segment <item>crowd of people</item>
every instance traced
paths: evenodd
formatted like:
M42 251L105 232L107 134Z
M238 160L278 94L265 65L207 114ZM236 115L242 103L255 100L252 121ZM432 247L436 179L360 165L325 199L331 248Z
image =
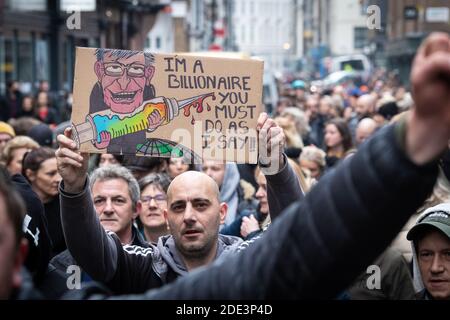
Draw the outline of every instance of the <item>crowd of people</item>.
M257 124L259 147L271 158L259 159L258 166L208 160L199 165L188 164L183 158L150 158L106 153L91 155L79 152L67 124L57 126L62 118L52 106L46 86L36 95L36 107L31 96L22 97L14 84L9 85L0 123L0 154L2 174L0 181L0 299L89 299L93 293L98 297L118 299L255 299L278 298L383 299L450 299L450 104L450 37L445 34L432 34L421 46L412 67L410 92L381 70L364 86L339 86L320 90L299 79L280 84L281 99L272 114L261 113ZM375 276L366 270L380 270ZM73 277L74 270L79 270L79 277Z
M39 81L35 94L28 93L24 93L20 90L21 84L15 80L9 80L6 85L6 92L4 96L0 96L0 121L8 122L9 120L13 125L17 119L27 118L28 120L32 119L46 124L53 128L62 122L69 120L72 107L72 93L66 92L60 95L56 94L50 90L49 82L46 80Z

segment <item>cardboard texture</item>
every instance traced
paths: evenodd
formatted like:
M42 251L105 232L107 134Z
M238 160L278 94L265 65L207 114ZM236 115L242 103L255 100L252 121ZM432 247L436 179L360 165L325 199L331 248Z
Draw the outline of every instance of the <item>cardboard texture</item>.
M263 62L258 60L203 57L188 55L177 55L155 54L133 51L76 47L76 57L72 116L73 136L81 151L93 153L135 154L144 156L175 157L183 157L185 161L192 163L201 163L202 159L226 160L241 163L257 163L257 140L256 125L262 103Z

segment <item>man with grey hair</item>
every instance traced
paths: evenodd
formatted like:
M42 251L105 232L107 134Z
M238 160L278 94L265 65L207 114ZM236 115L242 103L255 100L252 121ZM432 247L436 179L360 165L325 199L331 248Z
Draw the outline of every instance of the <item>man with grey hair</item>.
M105 229L116 233L122 244L131 244L135 242L142 244L143 241L136 241L135 238L139 238L139 234L133 226L133 222L141 211L140 194L139 184L129 170L121 166L107 166L96 169L91 175L89 180L91 193L95 209L99 218L100 222Z
M96 49L95 54L97 59L94 66L94 70L98 80L91 93L89 114L110 109L115 113L120 114L129 114L133 112L142 105L142 103L155 97L155 92L154 88L150 83L155 71L153 54L147 52L131 51L115 49ZM105 131L100 141L95 141L94 145L99 149L107 148L107 153L136 153L136 141L140 142L146 140L145 131L141 131L111 140L109 133ZM151 131L158 127L162 120L159 114L154 114L150 120L151 127Z
M116 234L117 236L118 245L137 246L144 248L149 246L133 223L141 210L140 192L138 183L129 170L120 166L115 165L98 168L92 173L89 180L89 189L85 189L85 192L90 189L93 207L100 223L99 227ZM81 270L77 262L68 250L66 250L56 256L50 261L50 265L45 284L42 289L48 298L59 298L68 288L67 284L69 277L73 275L74 266ZM91 278L87 273L83 271L80 276L80 283L90 282ZM83 206L83 203L74 202L74 206ZM88 242L97 241L97 239L87 239ZM85 234L80 232L79 237L85 237Z

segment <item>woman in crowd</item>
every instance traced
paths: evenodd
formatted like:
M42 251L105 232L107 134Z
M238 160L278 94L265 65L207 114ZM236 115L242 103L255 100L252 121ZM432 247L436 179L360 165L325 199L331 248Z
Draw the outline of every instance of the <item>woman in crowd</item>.
M34 106L34 102L33 97L32 97L28 95L26 96L24 96L22 101L21 108L21 109L19 113L19 117L33 117L35 114Z
M59 192L58 187L62 177L58 174L55 153L53 149L46 147L41 147L26 154L24 158L22 172L29 182L43 204L46 218L48 223L48 230L53 246L53 256L65 250L66 246L62 228L60 215Z
M22 174L22 163L24 155L28 152L35 149L39 148L39 144L32 139L26 136L17 136L6 144L2 152L2 160L4 164L10 175L18 174Z
M264 230L268 226L270 225L271 221L267 188L267 182L266 178L259 168L258 166L255 172L257 182L259 186L255 196L259 201L258 209L255 215L243 216L240 228L240 235L245 239L250 239L254 237ZM310 190L311 184L311 179L305 175L298 164L294 160L287 158L289 164L296 176L299 184L304 194Z
M349 155L354 151L350 130L347 124L344 119L340 118L335 118L328 121L325 127L325 135L324 137L326 149L326 156L327 168L333 167L339 160L344 158Z
M152 173L139 180L139 185L141 192L142 209L139 215L140 224L142 225L142 231L147 241L156 245L160 236L169 234L167 222L164 216L164 210L167 209L167 190L171 180L167 174L163 173Z
M37 99L36 104L37 105L36 112L36 117L41 121L46 124L47 124L52 127L56 126L58 122L57 114L56 112L50 105L48 94L47 92L41 92L37 95Z
M181 158L177 158L173 157L169 159L167 168L167 172L170 178L172 179L179 175L180 174L185 172L189 170L195 170L195 166L192 164L188 164Z
M224 227L220 232L221 234L239 236L246 240L248 240L256 236L268 226L270 225L271 221L267 188L267 182L266 178L258 166L256 168L255 173L255 177L258 184L258 188L255 196L258 200L259 204L256 210L252 208L244 211L241 214L235 221L228 226ZM300 167L291 158L286 158L295 175L303 193L308 192L311 186L310 178L305 176Z
M300 167L304 170L308 170L312 179L313 177L315 180L319 180L325 168L326 162L326 155L324 151L314 146L308 146L303 148L299 158Z

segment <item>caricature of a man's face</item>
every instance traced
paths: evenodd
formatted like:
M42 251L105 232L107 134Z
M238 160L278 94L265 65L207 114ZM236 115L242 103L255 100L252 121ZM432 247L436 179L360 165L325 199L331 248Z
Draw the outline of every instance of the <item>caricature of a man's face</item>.
M95 72L102 87L105 104L109 106L113 112L120 113L131 113L142 104L144 96L144 88L149 82L153 75L154 70L154 66L145 66L145 59L143 53L136 54L129 57L117 57L108 52L103 55L103 61L97 61L95 65Z

